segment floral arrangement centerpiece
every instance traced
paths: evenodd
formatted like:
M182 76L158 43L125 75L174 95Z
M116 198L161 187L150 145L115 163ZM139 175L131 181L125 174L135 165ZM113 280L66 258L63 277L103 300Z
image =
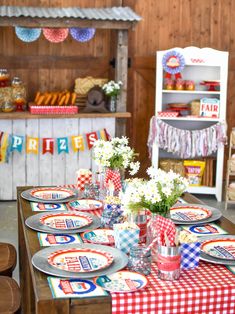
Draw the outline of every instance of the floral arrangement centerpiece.
M118 191L121 189L121 178L120 171L128 169L131 176L137 173L140 165L138 161L135 161L136 154L134 150L128 144L128 138L124 137L120 138L117 137L113 138L109 141L105 141L101 139L95 141L93 148L93 158L98 166L103 167L101 168L107 169L105 179L105 183L107 187L109 181L113 182L115 190Z
M121 82L122 81L116 82L112 80L108 82L109 83L104 84L102 88L105 94L110 97L113 96L117 97L119 94L121 90L121 86L124 84Z
M135 179L127 182L127 187L124 193L122 193L122 201L124 206L127 211L132 212L138 211L141 208L145 208L149 209L151 213L161 215L165 217L168 215L170 208L175 204L177 200L182 194L186 190L188 183L187 179L177 174L172 171L166 172L160 169L155 169L151 167L147 169L148 176L150 176L150 180Z

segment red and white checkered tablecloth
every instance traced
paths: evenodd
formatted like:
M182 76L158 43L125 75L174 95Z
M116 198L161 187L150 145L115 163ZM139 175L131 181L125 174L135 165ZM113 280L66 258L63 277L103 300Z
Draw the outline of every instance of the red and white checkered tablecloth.
M157 267L156 263L152 263L152 271L148 277L149 283L147 287L139 291L130 293L111 293L112 301L112 314L188 314L235 314L235 275L223 265L212 264L200 261L200 266L192 270L182 270L180 279L175 281L165 281L158 279L157 272ZM71 184L69 187L73 187Z
M157 278L157 267L155 263L152 264L152 273L147 277L149 281L149 285L145 288L137 292L129 293L112 293L112 313L133 314L166 314L183 313L208 314L217 313L230 314L235 313L235 275L228 270L225 266L200 262L200 266L193 270L182 271L179 281L163 281Z

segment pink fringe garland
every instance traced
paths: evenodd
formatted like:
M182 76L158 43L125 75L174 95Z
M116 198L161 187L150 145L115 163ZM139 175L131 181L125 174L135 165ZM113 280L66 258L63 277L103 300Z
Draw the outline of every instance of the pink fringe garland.
M225 122L219 122L207 128L199 130L185 130L176 128L153 116L151 119L148 140L148 144L147 142L150 158L152 154L152 148L154 143L158 145L158 147L167 151L182 158L192 158L198 156L208 156L217 151L219 146L227 144L227 126Z

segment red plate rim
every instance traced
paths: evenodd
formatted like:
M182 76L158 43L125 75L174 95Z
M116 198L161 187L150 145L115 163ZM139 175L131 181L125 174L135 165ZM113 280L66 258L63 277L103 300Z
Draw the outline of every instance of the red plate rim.
M103 287L101 287L105 290L116 293L123 293L134 292L144 288L149 284L149 282L148 278L144 275L140 273L135 272L127 270L122 270L117 272L118 274L121 273L127 273L137 275L140 277L144 278L145 279L145 283L141 288L137 288L129 291L122 291L124 290L118 291L119 290L115 291L110 290L112 289L107 289ZM93 279L96 285L97 284L100 288L101 286L97 283L97 279L98 280L100 276L98 276ZM114 275L112 274L110 275L108 276L110 276Z
M44 225L46 224L43 221L48 218L59 216L72 216L86 218L88 222L89 223L83 226L86 226L92 223L92 221L93 221L91 217L86 215L87 214L81 214L70 212L66 212L64 213L57 213L42 215L44 216L40 217L39 221ZM79 229L77 228L72 228L75 229ZM61 230L65 230L63 229L58 229ZM55 228L53 229L57 229L59 228Z
M87 231L82 233L81 236L81 237L87 241L87 242L95 244L107 244L105 245L110 244L114 244L115 242L115 240L112 241L114 242L97 242L90 240L86 238L85 239L85 234L86 234L92 231L93 232L97 231L98 230L111 230L112 232L112 229L103 229L105 228L101 229L103 228L100 229Z
M221 239L212 239L204 241L203 242L201 246L201 250L205 253L209 255L214 257L215 258L225 259L227 258L219 257L214 256L216 255L211 254L204 250L203 249L207 244L215 242L224 242L231 241L235 243L235 238L225 238ZM232 260L234 259L230 259L228 260ZM234 258L235 260L235 257Z
M183 208L188 209L186 208L195 209L199 209L206 212L208 215L208 216L201 219L195 221L199 221L205 219L206 219L212 216L212 214L211 210L208 209L203 207L195 206L190 206L185 205L181 206L173 207L170 209L171 211L179 209L185 209Z
M72 272L76 272L77 271L73 271L66 269L68 268L58 267L53 261L54 258L59 255L63 253L67 253L79 251L87 252L91 253L95 253L99 255L105 256L107 260L107 264L97 269L92 270L88 271L84 271L81 273L87 272L91 272L99 270L106 268L111 265L114 259L112 255L112 254L109 253L104 251L92 249L80 248L71 248L69 249L59 250L54 252L49 255L47 259L49 264L55 267L63 270Z

